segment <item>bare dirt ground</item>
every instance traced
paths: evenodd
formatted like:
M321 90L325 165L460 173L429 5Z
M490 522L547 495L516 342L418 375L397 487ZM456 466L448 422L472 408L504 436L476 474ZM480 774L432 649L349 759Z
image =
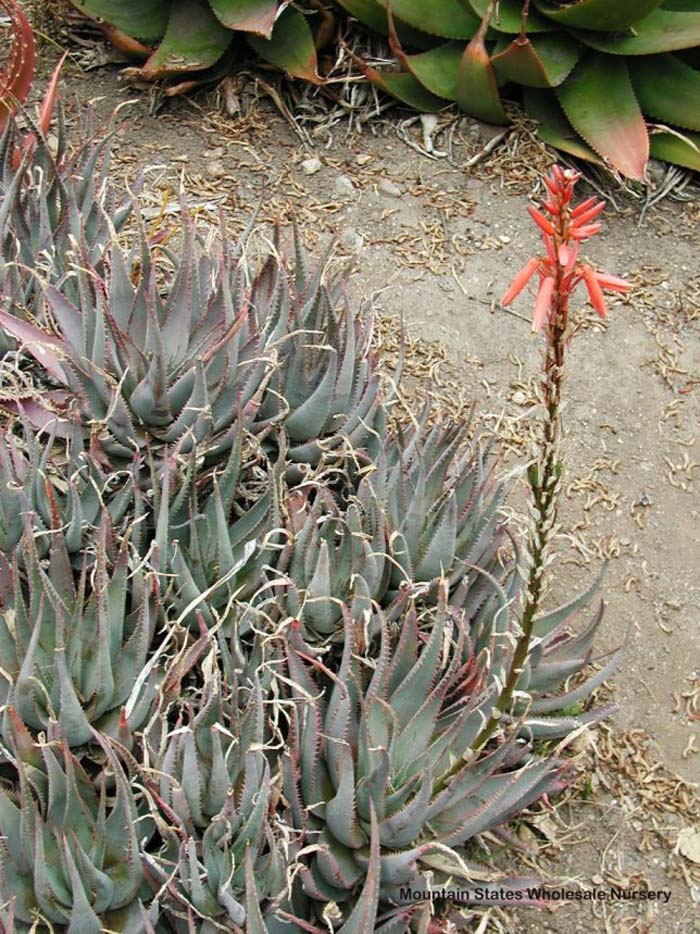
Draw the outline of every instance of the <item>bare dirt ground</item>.
M605 230L587 252L604 270L630 278L637 286L624 304L615 304L604 329L589 316L573 347L567 392L568 468L551 600L566 600L610 559L602 590L607 609L599 641L601 654L620 644L629 632L629 652L609 688L619 712L578 748L583 776L553 813L542 807L517 830L522 842L538 850L537 865L549 878L590 888L616 885L672 890L670 903L567 903L554 912L492 910L474 918L473 930L553 931L700 932L700 866L674 851L681 828L700 828L700 806L691 786L700 779L700 267L697 262L700 204L665 201L640 220L641 202L619 197L620 213L606 212ZM451 157L430 159L398 137L399 114L348 136L345 121L303 139L267 98L252 95L252 83L228 86L228 103L241 105L239 115L223 114L212 98L166 103L157 117L149 114L149 98L119 84L115 70L103 69L69 81L68 100L102 97L96 108L103 117L126 98L136 98L117 141L117 173L147 168L145 201L153 216L176 209L180 181L203 211L214 213L220 203L238 230L262 195L264 217L296 215L312 246L339 237L339 252L355 257L354 294L374 298L384 348L396 347L401 315L410 333L409 390L416 377L431 376L444 409L458 411L473 403L488 432L499 435L504 475L523 461L540 350L527 321L493 305L538 241L525 209L547 156L525 131L518 131L472 168L465 165L489 140L489 130L464 119L434 138ZM401 131L414 145L423 145L418 122ZM528 319L528 301L523 298L514 310Z

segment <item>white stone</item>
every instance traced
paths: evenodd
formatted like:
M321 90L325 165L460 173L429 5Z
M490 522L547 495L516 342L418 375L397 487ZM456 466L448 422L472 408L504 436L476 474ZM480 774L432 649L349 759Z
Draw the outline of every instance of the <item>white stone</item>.
M337 194L341 196L354 196L356 193L356 189L351 179L345 175L340 175L336 178L334 187Z
M317 158L313 157L302 161L301 168L303 173L308 176L312 176L322 169L322 162Z

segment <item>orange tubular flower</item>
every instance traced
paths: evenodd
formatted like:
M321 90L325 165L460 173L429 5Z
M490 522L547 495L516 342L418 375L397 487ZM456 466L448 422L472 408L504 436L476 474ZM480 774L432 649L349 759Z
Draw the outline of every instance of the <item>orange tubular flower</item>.
M607 308L601 287L594 271L590 265L586 264L582 265L583 276L590 302L600 317L604 319L607 315Z
M547 318L550 310L554 289L557 281L552 277L547 276L542 279L536 299L533 318L533 329L535 332L539 331Z
M506 306L514 300L527 285L537 269L539 265L539 260L531 257L516 275L510 287L501 300L501 304Z

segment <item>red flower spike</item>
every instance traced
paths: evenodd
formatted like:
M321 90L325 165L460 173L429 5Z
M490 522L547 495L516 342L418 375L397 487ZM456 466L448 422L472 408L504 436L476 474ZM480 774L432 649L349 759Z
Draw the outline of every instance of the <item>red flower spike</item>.
M554 234L555 229L552 223L536 208L532 205L528 205L528 212L532 218L542 231L550 236Z
M602 319L607 316L607 308L602 290L597 277L594 271L590 265L584 264L582 267L583 276L591 304Z
M556 283L554 278L547 276L541 281L535 304L533 319L533 331L538 332L541 328L548 316L550 309L554 288Z
M527 285L539 266L539 260L531 257L516 275L513 280L511 285L501 300L501 304L505 306L511 303Z
M559 245L558 252L558 258L559 264L563 267L568 267L570 256L570 251L568 246L565 242Z

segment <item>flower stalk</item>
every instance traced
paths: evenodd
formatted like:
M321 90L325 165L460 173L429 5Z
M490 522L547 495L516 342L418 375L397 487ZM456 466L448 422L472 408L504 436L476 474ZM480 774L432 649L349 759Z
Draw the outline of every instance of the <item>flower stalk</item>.
M578 262L580 244L600 230L601 223L593 223L605 206L604 202L591 198L572 208L573 189L581 174L554 166L551 176L545 178L549 198L541 204L542 211L530 205L529 213L542 232L546 255L530 259L519 272L501 301L504 306L510 304L537 273L539 284L533 314L533 331L544 330L546 340L541 387L543 416L538 455L528 471L530 488L532 525L525 551L522 571L526 584L520 629L504 684L490 717L472 744L472 749L479 749L491 738L500 720L510 709L513 697L527 661L543 593L544 577L557 518L557 506L563 466L559 456L562 397L567 347L573 334L570 319L570 304L572 296L579 283L584 282L590 303L601 318L606 318L607 310L603 289L627 293L631 286L622 279L597 272L589 264Z

